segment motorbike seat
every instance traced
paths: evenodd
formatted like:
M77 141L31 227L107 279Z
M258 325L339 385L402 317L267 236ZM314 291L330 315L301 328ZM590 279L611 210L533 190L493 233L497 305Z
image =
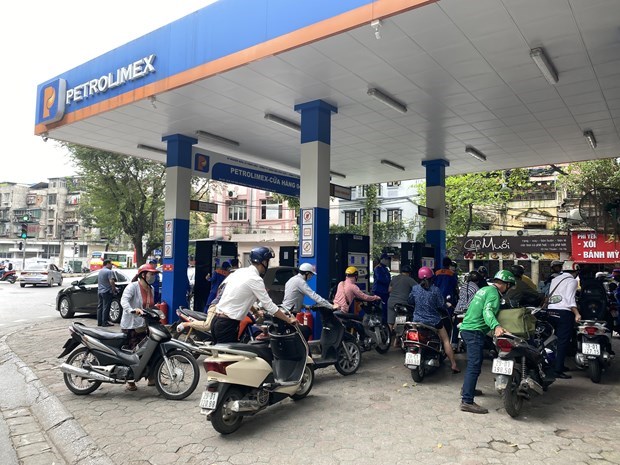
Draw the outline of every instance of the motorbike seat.
M339 312L334 312L334 315L344 320L350 320L363 321L363 317L350 313L338 311Z
M126 335L123 333L108 331L101 329L90 328L85 326L81 326L78 330L84 334L89 335L98 339L109 340L122 340L126 339Z
M225 345L233 349L247 351L255 354L266 361L271 364L273 360L273 354L268 344L252 344L234 343L230 343Z
M423 328L437 333L439 331L434 326L430 326L422 323L417 322L413 321L415 322L411 322L411 325L416 327L419 328Z
M190 317L200 321L206 321L207 317L207 314L202 312L198 312L188 309L184 308L180 310L182 314L183 314Z

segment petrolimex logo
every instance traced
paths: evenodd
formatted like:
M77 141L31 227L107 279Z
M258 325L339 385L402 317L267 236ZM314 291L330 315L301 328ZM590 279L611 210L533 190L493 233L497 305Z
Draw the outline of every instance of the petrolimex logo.
M42 89L39 101L41 102L40 115L40 123L52 123L62 119L65 113L66 103L65 104L66 92L66 81L63 79L57 79L47 85Z

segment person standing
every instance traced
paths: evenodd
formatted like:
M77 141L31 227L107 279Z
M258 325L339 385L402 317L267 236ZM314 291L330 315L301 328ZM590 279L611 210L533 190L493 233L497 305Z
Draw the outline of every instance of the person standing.
M497 338L506 332L500 325L496 317L500 309L501 295L505 294L515 283L514 275L510 271L500 270L494 277L491 283L477 291L468 308L460 328L460 334L466 345L467 359L467 365L463 385L461 391L461 398L460 411L479 414L487 414L488 410L474 402L477 381L481 371L483 360L484 341L488 332L492 330Z
M126 347L130 350L134 350L137 345L147 336L147 329L145 321L143 317L143 309L153 308L155 302L154 293L152 287L159 272L150 262L141 266L130 284L125 287L121 299L121 305L123 312L120 325L122 331L126 336ZM134 382L128 382L126 389L134 392L137 388ZM154 386L154 380L149 379L148 386Z
M373 294L380 297L382 304L382 314L383 312L382 320L386 324L388 315L387 306L389 295L389 288L391 280L391 275L388 266L390 262L389 256L384 252L380 257L379 263L374 270L374 277L372 289Z
M205 313L215 298L217 294L218 289L221 283L229 276L230 272L231 265L228 261L224 261L221 266L217 268L209 280L211 284L210 292L208 296L205 308Z
M115 275L112 269L112 263L110 259L104 259L102 267L98 274L98 295L97 318L97 322L98 326L105 327L113 326L113 323L109 321L109 314L112 301L118 291L116 286Z
M269 266L269 260L275 256L272 250L266 247L258 247L251 250L250 255L251 266L237 270L228 276L225 286L217 306L217 312L214 317L211 328L215 343L237 342L240 322L257 300L261 303L265 312L290 324L297 324L296 317L286 315L269 297L262 278Z
M572 377L565 373L566 369L564 365L566 354L574 329L575 322L581 321L581 315L578 309L576 299L576 295L578 284L577 276L579 272L579 268L573 269L573 262L564 262L562 269L562 273L552 279L550 284L551 294L561 296L562 300L558 303L548 305L548 309L549 321L555 329L555 334L558 339L554 365L554 377L562 379L569 379Z
M396 276L392 279L389 287L388 310L387 322L391 331L394 331L394 327L396 319L396 314L394 308L396 304L408 304L408 298L413 287L417 285L417 283L413 277L411 277L412 269L409 265L403 265L400 270L400 274Z
M155 302L156 304L161 302L161 280L158 272L155 275L155 280L152 286L154 295ZM157 267L157 260L154 259L149 261L149 264L153 266L152 267L156 269Z

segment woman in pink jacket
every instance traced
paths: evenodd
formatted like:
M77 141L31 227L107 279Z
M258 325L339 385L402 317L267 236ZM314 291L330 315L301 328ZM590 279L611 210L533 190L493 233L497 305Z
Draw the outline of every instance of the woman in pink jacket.
M357 285L358 269L350 265L345 271L346 279L339 283L334 300L334 305L337 305L340 311L345 312L349 312L350 306L354 299L357 299L365 301L373 301L382 300L379 296L365 294Z

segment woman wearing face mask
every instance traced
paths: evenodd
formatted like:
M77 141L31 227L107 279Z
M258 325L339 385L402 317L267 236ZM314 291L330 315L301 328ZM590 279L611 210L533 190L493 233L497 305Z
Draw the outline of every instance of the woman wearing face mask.
M123 313L120 325L122 332L126 334L127 338L126 348L133 350L139 342L143 340L147 335L147 329L146 324L142 316L144 308L152 308L154 305L154 294L151 286L155 281L156 276L159 272L152 264L145 264L140 267L137 274L126 287L123 292L121 299L121 304ZM134 392L137 388L135 383L128 383L126 389ZM149 385L155 385L151 381L149 379Z

